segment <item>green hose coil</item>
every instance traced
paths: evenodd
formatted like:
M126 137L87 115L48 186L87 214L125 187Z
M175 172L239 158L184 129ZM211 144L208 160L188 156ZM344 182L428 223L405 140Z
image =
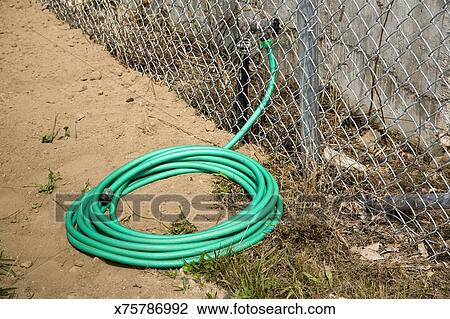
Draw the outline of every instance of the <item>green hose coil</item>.
M261 165L246 155L230 150L248 131L256 121L269 103L275 87L277 65L273 52L271 39L262 42L262 47L267 50L271 77L265 94L260 104L247 122L225 147L187 145L165 148L144 155L128 163L114 171L92 190L79 197L69 208L65 217L68 241L75 247L86 253L119 263L136 266L159 268L180 267L187 263L195 262L202 258L211 258L241 251L263 240L266 234L271 232L282 216L283 206L276 179ZM206 230L190 234L172 235L153 234L130 229L121 225L115 213L120 198L150 183L174 176L188 173L220 173L242 186L252 197L250 204L240 212L229 219ZM112 201L106 204L101 203L100 195L110 191Z

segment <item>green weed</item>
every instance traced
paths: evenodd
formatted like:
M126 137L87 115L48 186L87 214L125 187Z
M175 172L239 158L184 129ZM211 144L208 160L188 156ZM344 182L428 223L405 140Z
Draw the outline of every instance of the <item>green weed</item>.
M198 231L197 227L186 219L186 217L182 214L180 214L179 218L177 221L173 222L169 228L169 233L172 234L187 234L192 233Z
M61 174L58 172L54 172L50 169L48 169L49 171L48 175L47 182L48 183L44 184L37 185L39 194L40 193L44 193L49 194L53 193L54 190L56 186L56 181L60 179L61 179Z
M59 129L56 129L57 121L57 114L54 119L54 121L52 129L42 137L42 143L53 143L54 139L55 139L59 132Z
M179 291L186 292L190 287L189 280L190 279L186 277L182 277L181 280L181 285L177 286L175 286L175 291Z
M80 191L81 191L82 195L83 194L87 192L90 191L91 187L89 179L85 182L85 183L83 187L82 187Z
M3 257L3 253L0 252L0 278L1 276L10 275L15 275L13 270L12 269L13 264L14 266L14 261L13 259L5 258ZM11 287L1 287L0 285L0 298L13 298L15 295L15 288Z
M66 127L63 127L64 133L64 137L68 137L66 138L70 137L70 130L68 126L64 126Z
M178 270L176 269L169 269L164 271L163 270L163 274L171 279L175 280L176 279L178 274Z

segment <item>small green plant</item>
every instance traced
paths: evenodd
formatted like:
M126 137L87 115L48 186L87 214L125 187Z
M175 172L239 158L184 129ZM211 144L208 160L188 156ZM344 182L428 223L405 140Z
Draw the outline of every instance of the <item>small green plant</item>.
M185 292L190 288L189 279L186 277L182 277L181 280L181 285L179 286L175 286L175 291L181 291Z
M87 192L90 191L91 187L89 179L85 182L85 183L83 187L82 187L80 191L81 191L82 195L83 194Z
M53 143L54 139L55 139L59 132L59 129L56 129L57 121L57 116L56 114L54 121L52 129L42 137L42 143Z
M68 126L64 126L66 127L63 127L64 133L64 137L68 137L66 138L70 137L70 130Z
M54 190L56 185L56 181L60 179L61 179L61 174L58 172L54 172L50 169L48 169L49 171L48 175L47 182L48 183L44 184L37 185L39 194L40 193L44 193L49 194L53 193Z
M329 267L325 267L325 276L329 285L330 288L333 288L333 274Z
M215 292L207 292L206 294L206 298L209 299L217 299L218 294L217 291L213 291Z
M319 281L320 280L313 275L305 271L303 271L302 274L310 281L314 283L318 283Z
M12 269L13 263L14 265L14 261L13 259L5 258L3 257L3 253L0 252L0 276L9 275L7 274L14 275L15 275ZM15 288L11 287L0 287L0 298L13 298L15 294Z
M215 192L221 194L228 194L232 193L234 187L234 183L228 178L225 175L221 174L215 174L216 178L214 181L216 188Z
M1 251L0 256L0 275L3 275L10 274L14 275L14 273L12 269L13 263L14 265L14 261L13 259L5 258L4 259L3 254Z
M215 258L209 258L206 254L202 254L199 259L198 262L187 263L183 266L183 270L185 273L193 275L195 277L204 277L207 279L211 278L217 269L217 265L216 260ZM216 258L218 257L217 255Z
M185 216L181 213L178 220L172 223L170 227L169 228L169 233L172 234L187 234L195 232L198 230L196 226L187 220Z
M178 274L178 270L174 269L171 269L163 271L163 274L171 279L175 280L176 279Z
M0 287L0 298L9 299L14 297L15 293L14 293L16 288L11 287L7 288Z

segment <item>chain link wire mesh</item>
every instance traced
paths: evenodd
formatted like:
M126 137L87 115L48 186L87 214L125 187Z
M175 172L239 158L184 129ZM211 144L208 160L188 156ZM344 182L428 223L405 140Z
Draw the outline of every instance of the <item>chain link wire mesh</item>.
M101 43L124 64L164 82L207 118L213 119L220 128L236 132L251 114L263 93L269 70L258 44L262 33L274 33L276 55L279 65L277 89L270 106L248 135L246 142L256 143L269 152L296 165L305 176L312 176L318 180L316 191L329 194L357 194L371 214L382 214L394 228L407 232L414 243L425 242L432 258L449 258L450 254L450 102L450 12L448 0L257 0L40 0L61 19L82 30L97 42Z

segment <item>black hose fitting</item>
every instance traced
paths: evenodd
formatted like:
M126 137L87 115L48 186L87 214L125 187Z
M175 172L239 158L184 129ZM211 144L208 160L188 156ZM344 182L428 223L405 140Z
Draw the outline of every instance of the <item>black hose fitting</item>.
M262 41L266 40L273 37L273 35L276 35L281 33L282 27L281 21L279 18L275 17L275 18L263 20L256 21L250 24L250 31L260 33L260 37Z
M112 190L108 188L105 188L103 192L100 195L98 200L101 205L106 206L110 204L111 203L114 196L114 194Z
M249 38L244 38L238 43L238 47L240 58L242 64L240 67L240 75L238 79L236 88L237 96L235 111L237 131L241 129L244 125L247 120L246 113L249 108L250 104L249 96L250 70L250 48L251 46ZM244 137L244 141L248 142L246 137Z

